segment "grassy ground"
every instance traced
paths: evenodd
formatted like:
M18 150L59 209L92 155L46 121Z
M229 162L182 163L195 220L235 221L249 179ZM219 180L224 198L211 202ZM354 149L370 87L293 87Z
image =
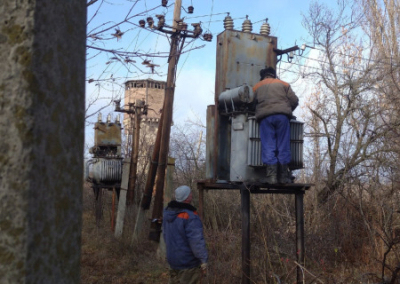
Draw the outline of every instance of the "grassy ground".
M124 231L122 237L116 238L111 229L112 203L112 193L106 190L103 201L103 219L97 226L96 222L94 204L94 195L90 189L86 189L84 195L84 204L82 238L81 277L81 283L86 284L137 284L168 283L168 265L165 259L158 252L158 243L148 240L148 236L150 225L150 216L146 216L142 234L138 243L132 243L132 235L135 222L135 212L126 212ZM251 284L259 284L296 283L295 243L294 232L286 231L291 227L287 224L276 223L276 218L269 218L269 213L255 208L258 203L254 202L252 219L251 256L252 260L251 269ZM238 205L238 201L226 202L230 198L224 197L216 200L222 200L227 204L228 209L217 203L214 207L218 214L212 214L213 218L205 219L205 237L209 253L209 266L208 273L201 283L226 284L232 284L241 283L241 242L240 217L225 212L233 212ZM328 249L327 239L307 234L306 274L307 284L315 283L336 284L360 284L383 283L378 277L380 270L372 261L369 267L360 262L361 255L356 253L353 260L340 250ZM268 201L261 201L263 210L268 206ZM272 205L276 208L280 205L276 202ZM216 224L220 224L217 229L213 228ZM353 251L360 252L359 247Z
M145 238L138 244L131 244L131 239L129 226L132 222L127 221L127 227L126 231L121 238L115 238L114 234L111 230L110 215L110 203L112 199L109 191L104 195L103 219L97 227L94 212L94 195L88 190L84 195L84 207L82 237L81 276L81 284L123 284L127 283L134 284L168 283L168 265L164 259L157 257L157 250L158 244Z

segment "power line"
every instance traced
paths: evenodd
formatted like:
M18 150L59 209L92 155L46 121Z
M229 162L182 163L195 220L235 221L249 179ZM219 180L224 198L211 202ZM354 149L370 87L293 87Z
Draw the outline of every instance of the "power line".
M394 64L383 62L382 61L369 58L362 57L346 54L340 52L332 51L331 51L332 53L337 54L343 56L354 58L377 63L381 64L390 65L398 67L400 66L396 64ZM308 46L307 47L312 49L317 50L326 54L326 50L321 49L316 47ZM391 60L391 58L383 58L386 59Z
M212 12L209 14L203 15L201 16L187 17L184 19L193 19L198 18L209 17L219 15L227 14L228 12L215 13L214 15ZM213 7L212 8L213 10Z
M364 72L365 72L365 70L361 70L349 67L346 67L340 66L336 64L332 63L317 59L313 58L308 58L301 55L298 55L299 57L306 58L306 59L311 60L322 63L332 65L336 67L340 67L355 71Z
M208 26L208 30L210 27L211 20L212 18L212 14L214 6L214 0L212 0L211 10L209 23Z

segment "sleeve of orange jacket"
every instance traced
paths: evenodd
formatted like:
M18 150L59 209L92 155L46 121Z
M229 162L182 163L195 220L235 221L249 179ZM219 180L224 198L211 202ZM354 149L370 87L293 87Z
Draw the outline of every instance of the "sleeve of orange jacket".
M299 103L299 99L298 98L293 91L290 86L290 84L287 91L287 96L289 100L292 110L293 111L295 110Z

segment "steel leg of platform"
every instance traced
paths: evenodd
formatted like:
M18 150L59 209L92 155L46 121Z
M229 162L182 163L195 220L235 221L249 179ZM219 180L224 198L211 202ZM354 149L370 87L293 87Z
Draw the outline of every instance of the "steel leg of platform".
M250 191L243 185L240 190L241 192L241 204L242 226L242 280L241 284L250 284Z
M304 193L295 194L295 199L296 221L296 247L297 263L299 264L297 267L297 283L300 284L304 283L304 273L303 269L305 261L305 257L304 232L304 207L303 205Z

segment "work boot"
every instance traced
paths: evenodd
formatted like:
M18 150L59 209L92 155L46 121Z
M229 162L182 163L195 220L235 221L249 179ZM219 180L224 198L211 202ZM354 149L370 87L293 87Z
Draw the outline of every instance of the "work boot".
M267 165L266 170L266 183L271 184L276 184L277 182L277 164L273 164L275 165Z
M288 164L279 164L278 175L278 183L283 184L292 183L292 180L288 166Z

